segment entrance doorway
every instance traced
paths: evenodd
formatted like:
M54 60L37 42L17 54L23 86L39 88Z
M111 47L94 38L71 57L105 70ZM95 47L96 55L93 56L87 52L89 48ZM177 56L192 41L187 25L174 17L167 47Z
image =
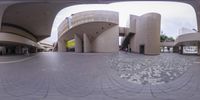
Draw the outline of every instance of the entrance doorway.
M140 54L144 54L145 52L145 45L140 45Z

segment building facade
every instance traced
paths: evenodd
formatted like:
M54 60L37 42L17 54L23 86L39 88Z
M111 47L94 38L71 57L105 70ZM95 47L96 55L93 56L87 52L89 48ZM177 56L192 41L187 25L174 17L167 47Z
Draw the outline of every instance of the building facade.
M194 32L196 33L187 33L180 35L176 38L174 49L175 49L175 52L182 54L195 54L200 55L200 33L198 32Z
M98 11L90 11L82 12L74 14L71 16L66 18L61 24L58 28L58 51L60 52L73 51L78 53L85 52L83 53L96 52L116 52L119 50L118 43L119 29L118 25L119 21L118 14L117 12L96 10Z
M124 29L124 32L119 32L121 33L119 34L124 33L124 37L125 37L122 44L122 48L120 49L127 49L128 51L137 53L153 55L160 54L160 33L161 19L161 15L156 13L149 13L141 16L130 15L129 27Z
M124 36L124 40L122 42L121 50L128 50L132 52L146 54L159 54L160 52L160 22L161 18L160 14L154 13L150 13L140 16L130 15L130 19L128 21L128 26L130 27L119 27L118 23L119 23L118 13L110 11L101 11L95 10L97 11L90 11L82 12L74 14L71 16L66 18L60 25L58 29L58 51L63 52L70 51L79 52L83 52L87 53L92 52L115 52L119 51L119 36Z

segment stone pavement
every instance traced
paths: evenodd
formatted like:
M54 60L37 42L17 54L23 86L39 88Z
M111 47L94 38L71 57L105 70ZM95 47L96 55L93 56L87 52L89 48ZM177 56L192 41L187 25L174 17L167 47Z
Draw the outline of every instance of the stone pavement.
M172 54L166 53L164 53L160 55L156 56L146 56L139 54L127 54L122 52L113 56L110 61L112 65L111 65L113 69L117 71L120 77L125 79L131 82L141 84L151 84L153 85L166 83L171 81L174 80L179 77L188 70L193 63L199 57L195 56L187 56L176 54L170 53Z
M41 53L29 57L29 59L21 60L5 63L0 63L0 100L200 100L200 58L197 56L190 56L175 54L162 54L158 56L149 56L134 54L119 52L121 53L90 53L86 54L64 53ZM25 58L19 57L20 60ZM1 60L5 62L7 60Z

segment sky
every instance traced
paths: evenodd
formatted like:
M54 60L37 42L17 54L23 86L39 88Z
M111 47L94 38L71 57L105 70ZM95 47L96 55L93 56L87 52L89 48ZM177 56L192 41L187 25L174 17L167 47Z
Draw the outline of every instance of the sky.
M43 42L52 44L53 43L57 41L57 28L62 21L67 17L68 17L72 14L85 11L92 10L107 10L119 12L119 26L127 27L126 24L130 14L136 15L140 16L146 13L153 12L155 12L161 14L161 32L166 35L175 38L180 34L179 32L181 28L192 29L190 30L195 29L197 30L197 23L196 14L192 6L188 4L176 2L147 1L134 1L130 2L120 2L108 4L90 4L78 5L67 7L61 10L57 15L52 26L51 37L48 38L42 41Z

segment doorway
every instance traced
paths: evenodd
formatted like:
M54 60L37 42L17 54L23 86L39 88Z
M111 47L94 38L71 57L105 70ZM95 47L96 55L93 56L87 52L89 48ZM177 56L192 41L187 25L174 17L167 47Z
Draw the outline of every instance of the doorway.
M145 52L145 45L140 45L140 54L144 54Z

